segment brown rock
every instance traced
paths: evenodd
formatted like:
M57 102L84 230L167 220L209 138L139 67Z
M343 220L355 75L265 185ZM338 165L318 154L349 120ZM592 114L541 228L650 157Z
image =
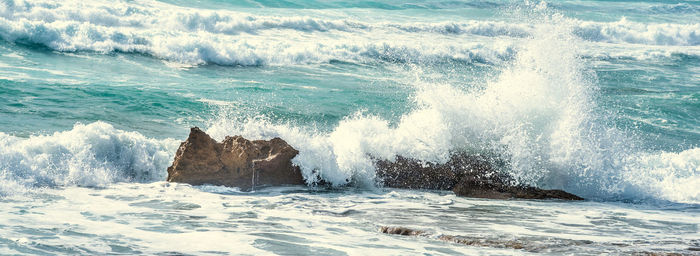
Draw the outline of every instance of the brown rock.
M520 185L516 186L505 183L501 183L492 179L485 179L474 176L464 176L458 184L453 188L453 192L458 196L482 198L501 199L515 198L530 199L552 199L575 200L583 200L583 198L574 195L561 190L546 190L533 187Z
M512 178L495 170L485 158L473 155L463 154L454 154L448 162L444 164L427 163L413 159L397 156L396 161L380 160L376 162L377 176L380 183L387 187L413 189L453 190L459 196L498 199L516 198L531 199L546 199L550 198L572 200L582 200L582 198L560 190L544 190L528 186L516 185Z
M175 156L174 162L168 169L168 177L166 181L186 183L197 185L206 184L232 186L246 190L263 185L298 185L305 183L298 167L294 166L291 161L299 152L278 137L268 141L262 140L250 141L240 136L226 137L221 144L195 126L191 131L188 139L181 144Z
M298 167L294 166L291 161L299 152L278 137L268 141L260 140L251 141L239 136L227 137L220 144L198 128L193 127L187 140L180 145L172 165L168 169L168 181L187 183L195 185L207 184L231 186L246 190L262 185L305 184ZM544 190L533 187L516 185L511 177L496 171L487 159L479 156L464 154L454 154L446 164L436 164L398 156L395 161L381 160L376 161L376 171L379 183L387 187L417 189L452 190L459 196L500 199L513 198L536 199L554 198L572 200L582 200L582 198L560 190Z

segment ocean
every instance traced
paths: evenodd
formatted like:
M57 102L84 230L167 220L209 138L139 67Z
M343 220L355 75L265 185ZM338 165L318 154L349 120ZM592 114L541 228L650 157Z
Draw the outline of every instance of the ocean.
M612 1L569 0L563 1L435 0L396 1L288 0L133 0L105 1L0 0L0 255L135 255L499 255L700 254L700 2L694 0ZM293 160L307 180L327 180L329 187L297 186L270 187L247 191L219 186L197 186L164 182L176 151L194 125L220 140L230 134L252 139L282 138L300 152ZM373 159L393 159L397 155L442 164L455 152L486 156L499 162L499 170L525 185L564 190L583 197L586 201L532 200L498 200L457 197L451 191L407 190L377 186ZM380 233L385 226L410 228L424 232L416 237Z

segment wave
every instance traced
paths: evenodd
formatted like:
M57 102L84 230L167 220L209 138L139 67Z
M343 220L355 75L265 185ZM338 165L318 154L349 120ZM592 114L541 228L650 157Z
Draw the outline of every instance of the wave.
M504 50L473 55L482 56L495 55L494 59L513 58L480 90L465 91L460 85L440 84L416 79L413 99L414 109L395 123L372 114L361 112L345 118L329 133L289 124L276 123L263 117L243 117L223 111L220 116L212 120L206 132L221 140L226 135L239 134L251 139L283 138L301 152L294 160L308 180L323 179L337 186L353 185L373 187L375 174L372 157L391 159L397 155L439 163L447 161L452 152L461 151L488 156L506 163L502 170L513 175L519 182L549 188L561 188L587 198L606 200L639 200L654 199L700 204L700 149L694 148L679 152L650 152L640 147L630 132L608 125L607 116L594 112L596 85L580 56L585 37L580 36L581 21L553 15L527 27L527 34L516 49L504 43ZM463 49L464 43L438 42L415 46L414 42L376 44L347 40L334 44L303 41L291 46L286 40L297 40L294 34L284 34L285 38L275 38L263 31L250 32L246 40L209 31L205 22L194 20L186 28L176 27L183 24L172 14L173 26L163 26L162 18L153 15L157 8L136 8L130 3L94 7L82 8L65 7L63 3L48 2L43 5L5 1L0 10L2 37L10 41L26 40L59 50L133 51L184 62L253 65L277 63L298 63L339 59L389 59L407 61L424 58L446 58ZM105 123L99 122L87 125L78 124L72 130L51 135L20 138L0 133L0 193L45 186L75 185L82 186L101 186L115 182L164 180L167 168L177 147L177 141L149 139L135 132L121 131ZM305 28L313 34L342 24L330 25L314 21L316 25ZM481 50L478 43L467 49ZM416 67L415 78L423 73ZM221 16L225 12L210 12ZM16 18L18 13L27 17Z
M324 179L337 186L352 184L360 186L373 186L375 177L373 158L393 159L397 155L440 163L445 163L453 152L462 151L489 157L494 161L506 162L501 170L514 176L520 183L549 188L563 189L589 199L604 200L664 200L683 203L700 203L700 171L700 149L695 148L680 152L652 152L644 150L634 138L634 133L610 126L606 116L594 112L595 79L589 76L584 62L578 55L581 39L572 35L576 22L556 15L540 23L534 37L523 45L523 50L517 53L514 63L506 68L482 90L466 91L457 85L439 84L419 80L415 82L414 109L394 123L374 115L362 112L346 117L330 132L311 130L290 124L276 123L264 117L241 117L224 109L219 117L212 119L207 132L219 139L232 133L255 139L282 137L301 152L294 160L308 180ZM415 76L420 77L421 71L415 69Z
M40 187L71 186L103 186L116 182L140 182L161 181L165 179L166 171L180 142L171 139L161 140L147 138L138 133L121 131L104 122L96 122L87 125L76 124L72 130L41 136L33 136L29 138L20 138L0 132L0 195L18 193Z
M0 37L9 42L39 45L61 52L85 51L103 53L121 52L145 54L170 61L193 64L243 65L247 66L327 63L334 60L363 63L381 61L416 63L451 61L497 63L510 60L517 50L520 40L531 37L538 28L532 24L497 21L484 21L415 23L370 22L347 19L333 19L304 16L264 16L232 11L215 11L199 9L187 9L155 2L47 1L38 0L28 1L0 1ZM649 45L700 46L700 24L651 24L632 22L624 19L613 23L578 21L574 22L574 34L588 41L611 43L627 43ZM425 40L426 36L438 40Z
M648 8L649 12L653 13L672 14L694 14L700 12L700 6L696 5L692 5L688 3L678 3L674 4L653 5Z
M628 21L625 17L619 21L611 23L593 22L579 22L574 29L575 34L586 40L598 42L619 43L645 44L650 45L666 45L689 46L695 46L700 45L700 23L690 24L669 24L665 23L655 24L650 24Z
M675 202L700 204L700 148L693 148L679 152L641 153L632 155L625 159L622 168L623 178L626 182L620 189L626 198L637 198L641 195L645 195L651 198L659 198Z

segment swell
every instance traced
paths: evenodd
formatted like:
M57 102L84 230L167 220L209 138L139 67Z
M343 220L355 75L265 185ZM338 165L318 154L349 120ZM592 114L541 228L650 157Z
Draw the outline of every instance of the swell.
M146 54L157 58L189 64L243 65L247 66L325 63L332 61L365 62L383 61L400 62L436 62L454 60L470 62L499 63L512 57L522 39L532 37L536 28L531 24L499 21L431 22L369 22L346 18L331 19L307 16L267 16L220 10L189 9L153 2L126 3L69 1L58 2L37 0L24 2L4 1L0 3L0 37L8 42L43 45L53 50L66 52L85 51L105 53L118 52ZM655 47L666 46L693 46L689 54L697 54L696 46L700 45L700 24L642 23L623 20L614 22L573 21L573 35L591 42L618 44L636 44ZM674 49L673 52L687 53L688 49ZM500 42L494 47L490 46L494 40ZM422 40L437 37L441 40Z

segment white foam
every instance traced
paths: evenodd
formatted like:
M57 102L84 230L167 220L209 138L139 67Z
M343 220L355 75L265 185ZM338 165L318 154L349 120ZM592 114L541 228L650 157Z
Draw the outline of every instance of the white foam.
M305 16L267 16L224 10L189 9L150 1L129 2L89 1L10 0L0 2L0 37L11 42L38 44L59 51L125 52L146 54L172 62L179 62L185 66L211 63L225 65L275 65L321 63L337 60L355 62L389 61L410 62L425 62L450 60L498 63L511 58L518 49L519 39L531 36L537 29L532 24L497 21L455 21L402 23L387 21L379 22L357 21L349 16L335 15L335 19ZM655 45L696 46L700 45L700 24L651 24L631 22L624 19L617 22L574 21L574 34L594 42Z
M639 149L624 131L605 125L607 117L594 114L595 103L592 99L596 88L580 57L582 40L573 35L576 22L558 15L551 15L536 22L533 38L525 42L514 63L479 91L466 91L452 85L415 81L415 109L402 117L397 124L363 112L345 118L330 133L304 129L293 125L274 123L263 117L243 118L237 113L224 113L212 121L208 132L219 138L233 133L252 138L282 137L301 152L293 161L300 166L306 178L312 180L320 178L338 186L349 184L372 186L375 177L372 157L390 159L398 155L436 162L445 162L453 151L463 151L493 156L507 163L503 170L510 173L522 183L543 187L564 189L588 198L607 199L640 199L651 198L681 202L698 203L698 148L679 153L649 152ZM421 70L413 70L420 76Z
M275 65L328 62L332 60L355 61L367 62L379 59L406 62L448 59L497 62L511 54L512 49L489 49L483 44L440 43L422 42L419 36L407 36L404 30L394 28L396 24L377 24L361 23L347 19L327 20L303 16L284 17L274 16L257 16L239 12L187 9L155 2L119 3L96 1L66 1L60 2L35 0L31 1L5 1L0 4L0 37L11 42L39 44L60 51L126 52L147 54L167 60L189 64L256 65ZM500 26L472 22L456 30L487 34L500 34L502 29L489 27ZM422 31L446 31L455 25L439 24L422 28Z
M679 152L641 153L629 156L624 162L622 169L626 183L622 189L628 197L636 198L642 196L665 199L673 202L692 203L700 203L700 148L694 148Z
M608 23L606 22L600 22L578 21L574 29L575 34L587 40L602 42L617 43L625 43L655 45L664 45L695 46L700 45L700 23L680 24L658 23L642 23L629 21L623 17L620 21Z
M169 139L163 140L149 139L138 133L121 131L104 122L96 122L87 125L76 124L72 130L55 133L51 135L33 136L29 138L20 138L0 133L0 194L20 192L38 187L65 186L75 185L80 186L104 186L111 183L128 181L143 182L164 180L168 168L179 142Z
M358 23L353 21L327 21L304 17L261 17L227 11L189 10L152 2L124 3L72 1L61 2L5 1L0 4L0 36L9 41L37 43L61 51L118 51L147 53L160 58L187 63L206 63L254 65L325 62L333 59L361 61L383 59L403 61L426 61L448 58L463 60L479 58L495 62L512 57L516 60L479 91L465 91L454 85L415 81L415 109L394 124L370 113L361 112L345 118L330 132L321 132L288 124L278 124L261 117L245 118L236 113L224 113L214 120L207 131L219 139L226 135L239 134L252 139L282 137L301 152L294 160L310 181L321 178L337 186L350 183L373 186L374 171L371 156L390 159L397 155L437 162L445 162L452 151L460 150L496 156L509 164L504 168L522 182L552 188L562 188L586 197L609 198L655 198L681 202L698 202L698 148L677 153L639 151L621 130L605 126L605 117L593 115L595 85L588 77L580 56L583 52L581 39L614 43L697 45L697 25L658 25L633 23L625 20L615 23L584 22L555 15L528 25L500 30L499 24L476 23L471 31L454 24L409 24L403 25ZM77 125L69 131L26 139L0 134L0 164L3 182L0 189L15 190L28 187L59 185L99 186L113 182L162 180L177 145L176 141L148 139L137 133L121 131L99 122L88 125ZM504 41L491 45L450 41L459 33L514 37L516 42ZM437 34L445 40L424 40L425 32ZM381 40L387 30L394 34L391 41ZM318 35L328 31L334 31L332 35Z

